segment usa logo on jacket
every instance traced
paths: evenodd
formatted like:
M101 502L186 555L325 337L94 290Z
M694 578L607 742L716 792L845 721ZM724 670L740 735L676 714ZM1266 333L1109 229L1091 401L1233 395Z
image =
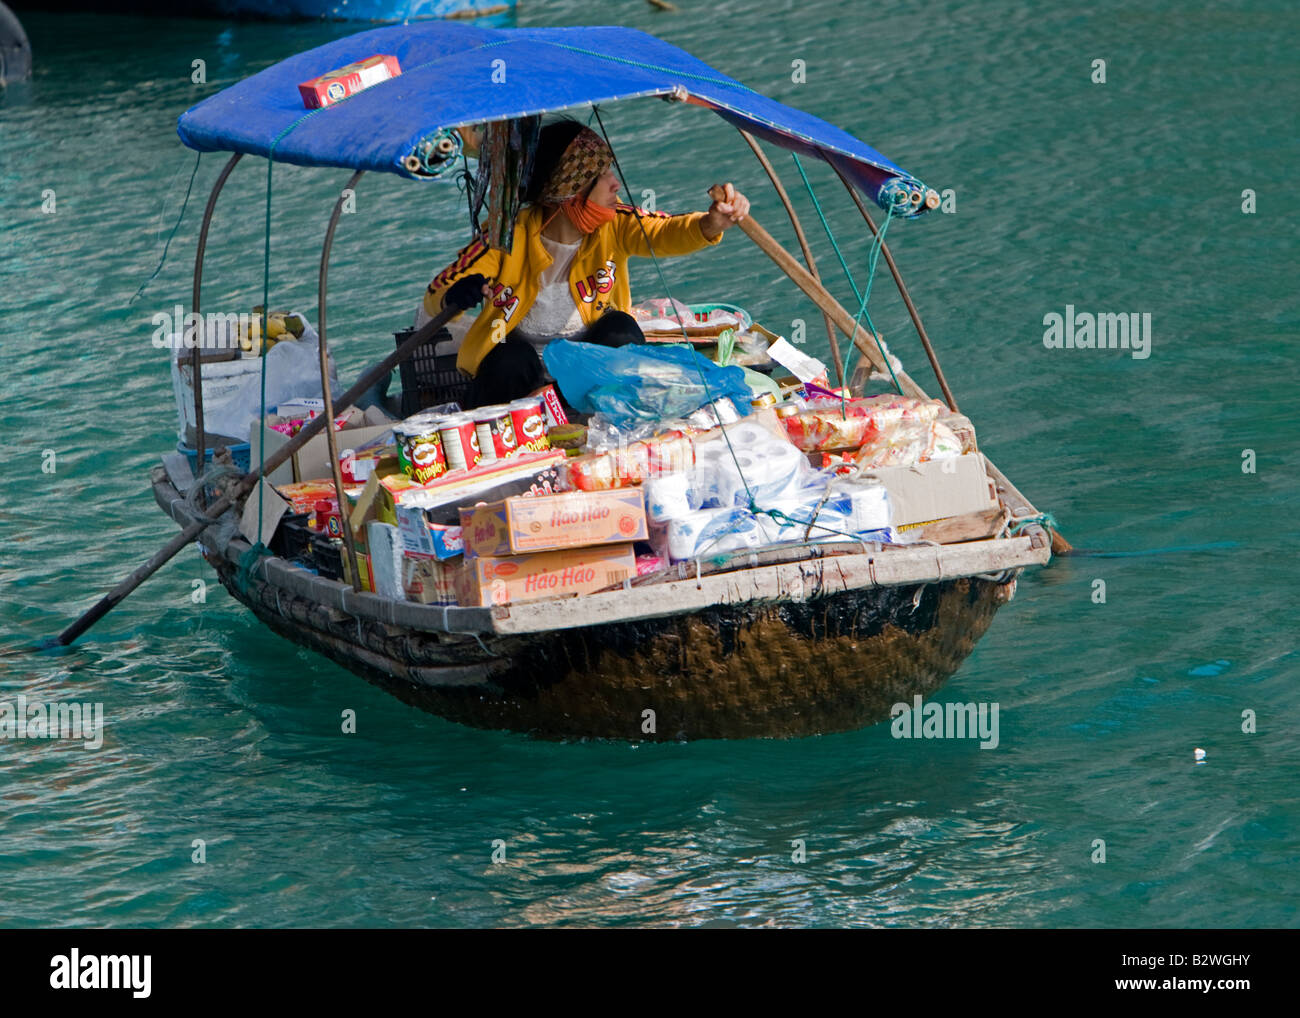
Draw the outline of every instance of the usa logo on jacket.
M595 299L597 294L604 294L610 292L614 286L616 275L616 266L614 261L606 259L605 268L599 270L593 275L588 275L585 280L577 280L574 284L578 297L585 303L589 304Z

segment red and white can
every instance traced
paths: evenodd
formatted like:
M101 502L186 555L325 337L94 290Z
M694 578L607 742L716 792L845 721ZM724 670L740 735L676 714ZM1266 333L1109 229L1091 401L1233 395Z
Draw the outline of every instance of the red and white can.
M476 426L481 462L493 462L505 459L516 451L517 443L511 414L508 407L504 404L479 408L471 412Z
M438 423L448 470L469 470L478 464L481 458L478 438L473 417L467 413L459 413L442 418Z
M554 385L548 385L539 393L543 398L548 427L552 428L569 423L558 393Z
M543 407L544 403L543 397L539 395L516 400L508 404L517 443L518 450L522 452L534 452L550 449L546 419Z

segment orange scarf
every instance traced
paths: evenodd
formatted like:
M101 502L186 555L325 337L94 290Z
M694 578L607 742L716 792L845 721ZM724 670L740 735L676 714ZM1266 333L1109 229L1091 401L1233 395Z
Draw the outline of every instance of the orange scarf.
M576 195L559 205L561 209L573 225L584 234L590 234L603 225L614 220L616 214L614 209L595 204L583 195Z

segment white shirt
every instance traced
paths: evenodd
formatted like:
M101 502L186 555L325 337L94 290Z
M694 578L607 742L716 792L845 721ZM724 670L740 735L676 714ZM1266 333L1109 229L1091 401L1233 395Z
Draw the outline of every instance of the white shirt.
M524 340L533 345L540 359L545 346L554 338L572 336L584 328L582 317L571 293L568 280L569 270L581 243L563 244L543 236L539 239L554 261L540 275L538 293L527 314L514 331Z

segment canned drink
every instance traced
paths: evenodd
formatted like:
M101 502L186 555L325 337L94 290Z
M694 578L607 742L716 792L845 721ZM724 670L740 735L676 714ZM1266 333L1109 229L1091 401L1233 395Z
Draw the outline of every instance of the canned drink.
M751 407L758 409L777 405L778 401L776 395L769 391L761 394L750 402Z
M512 401L508 406L519 452L535 452L550 449L542 396L533 396Z
M437 422L415 417L393 428L397 444L400 464L407 475L418 484L425 484L445 474L448 469Z
M461 413L445 417L438 423L448 470L470 470L480 462L481 454L475 422L471 414Z
M502 404L480 408L472 412L480 451L481 462L493 462L506 459L516 450L517 443L510 411L506 405Z
M779 417L786 418L794 415L800 412L800 407L794 403L781 403L776 406L776 412Z

